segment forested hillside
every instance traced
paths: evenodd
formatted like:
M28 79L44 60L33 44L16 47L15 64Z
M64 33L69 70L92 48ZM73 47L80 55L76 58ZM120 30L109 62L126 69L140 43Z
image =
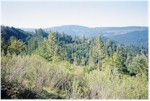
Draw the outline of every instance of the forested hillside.
M1 48L2 56L1 62L2 66L1 71L1 79L2 83L1 94L2 92L1 98L6 99L6 98L11 99L17 98L22 99L24 98L29 99L33 98L48 99L148 99L148 48L141 46L128 45L128 46L114 42L109 39L103 40L102 36L92 37L81 37L83 38L77 36L73 37L68 35L64 33L55 32L51 31L47 32L42 29L38 29L33 32L27 32L13 27L1 26Z
M111 37L111 39L126 45L130 45L139 46L143 47L148 48L148 30L145 30L141 31L137 31L128 33L123 35L119 35L117 36Z
M75 37L77 36L81 38L84 37L89 38L93 37L95 38L99 36L100 36L111 39L112 40L118 43L128 45L141 46L147 48L148 44L148 27L136 26L119 27L94 27L92 28L83 26L75 25L62 25L64 26L59 26L48 28L44 28L43 30L47 32L50 31L58 32L60 33L64 33L73 37ZM35 32L35 29L31 28L21 28L24 30L30 32Z

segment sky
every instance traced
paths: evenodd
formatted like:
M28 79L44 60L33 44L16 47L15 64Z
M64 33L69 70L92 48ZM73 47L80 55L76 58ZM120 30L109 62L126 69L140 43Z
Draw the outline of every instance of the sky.
M55 26L66 25L80 25L90 27L109 27L134 26L148 26L148 0L117 0L104 0L106 1L100 0L76 0L71 1L67 0L36 0L19 0L21 1L15 0L2 0L1 3L1 10L2 24L6 26L12 26L20 28L46 28Z

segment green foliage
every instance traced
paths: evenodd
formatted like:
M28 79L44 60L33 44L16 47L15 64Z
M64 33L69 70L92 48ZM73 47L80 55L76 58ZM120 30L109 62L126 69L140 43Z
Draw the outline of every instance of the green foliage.
M3 87L2 92L4 92L3 98L30 98L59 99L63 98L70 99L131 99L148 99L148 56L147 49L141 47L127 46L120 44L113 43L111 40L105 40L100 36L96 38L81 38L77 37L73 38L67 35L56 32L51 32L47 33L41 29L35 30L35 33L31 33L34 35L29 35L25 32L15 28L3 27L2 30L2 38L1 42L2 48L2 62L1 75ZM12 37L8 36L12 33ZM17 36L21 33L21 37ZM15 84L15 86L12 85Z
M71 65L72 64L66 62L62 62L57 65L57 63L48 62L44 59L43 58L38 56L39 55L23 56L18 55L20 56L13 55L11 59L7 60L8 57L4 56L2 62L2 77L10 82L12 82L16 81L21 84L25 87L30 89L34 89L37 93L37 94L42 96L42 98L64 98L79 99L84 98L93 99L147 99L148 97L148 83L147 79L140 76L140 75L136 77L132 77L127 75L120 74L117 70L113 69L113 73L111 73L111 65L114 62L110 63L106 63L108 68L110 65L110 68L100 71L96 69L89 72L85 72L84 67L77 66Z
M47 56L46 55L46 59L48 56L49 59L47 60L51 60L55 62L55 61L59 61L64 60L66 54L64 49L60 46L57 39L56 40L57 36L56 38L56 33L52 32L50 32L48 36L48 38L49 39L45 40L45 45L44 49Z
M25 51L25 44L23 42L12 37L10 43L9 47L8 45L8 50L10 54L14 54L14 53L18 55L19 54L24 51Z
M128 69L131 74L135 73L136 74L147 76L148 76L148 63L147 65L148 61L145 55L138 55L134 57L129 64Z
M1 26L1 31L2 35L1 33L2 38L4 38L6 43L9 43L11 37L16 37L16 39L18 39L24 42L26 42L32 35L27 32L24 31L13 27Z

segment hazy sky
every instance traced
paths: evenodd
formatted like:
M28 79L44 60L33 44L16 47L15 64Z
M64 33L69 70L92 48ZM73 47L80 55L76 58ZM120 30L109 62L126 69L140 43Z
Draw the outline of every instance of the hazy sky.
M12 0L14 1L6 0L7 1L2 0L1 4L2 6L2 24L4 25L17 27L26 28L44 28L53 26L66 25L82 25L90 27L98 27L111 26L147 26L148 24L148 1L146 0L121 0L121 2L118 0L113 1L109 0L104 1L102 0L90 0L86 1L84 0L78 1L73 1L73 2L65 0L66 1L56 0L58 1L50 0L51 1L45 0L35 0L31 1L25 0L18 1Z

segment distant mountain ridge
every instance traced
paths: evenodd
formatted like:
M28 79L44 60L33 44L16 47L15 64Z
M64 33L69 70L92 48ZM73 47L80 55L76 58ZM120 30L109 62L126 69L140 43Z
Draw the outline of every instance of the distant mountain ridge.
M143 31L138 31L130 32L126 34L116 36L112 37L111 38L111 39L123 44L130 45L139 46L148 47L148 30L141 30Z
M119 27L92 27L94 28L84 26L76 25L62 25L64 26L59 26L47 28L44 28L45 31L53 31L57 32L56 31L60 33L64 33L73 37L77 36L81 37L85 36L86 37L95 37L100 36L100 35L104 37L109 38L114 41L116 41L123 44L130 45L134 45L138 46L141 45L145 47L146 46L147 48L148 44L148 27L140 26L135 26ZM33 31L33 33L35 29L24 29L22 30L29 31Z
M63 33L63 32L72 36L75 34L76 35L81 35L81 33L85 35L85 36L89 36L87 35L94 33L92 34L97 33L98 35L101 34L105 36L111 36L110 33L111 33L113 37L113 35L126 34L128 32L137 31L144 30L148 29L148 27L140 26L135 26L119 27L89 27L77 25L65 25L61 26L57 26L48 28L41 28L44 29L46 31L56 31L62 33ZM20 28L23 30L32 32L31 31L35 32L33 31L37 28Z

